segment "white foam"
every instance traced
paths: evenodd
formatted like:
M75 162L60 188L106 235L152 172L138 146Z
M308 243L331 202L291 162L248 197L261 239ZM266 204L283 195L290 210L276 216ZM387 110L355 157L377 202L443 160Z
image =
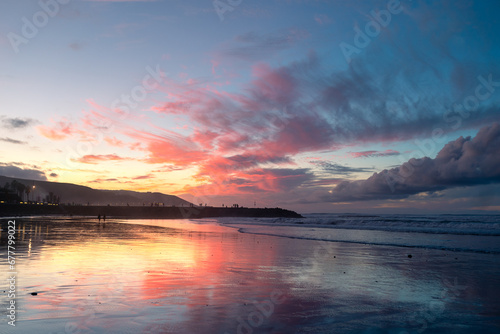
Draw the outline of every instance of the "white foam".
M489 253L500 253L500 216L494 215L384 215L373 216L324 214L310 214L301 219L295 218L223 218L218 220L223 224L240 229L240 232L303 239L391 246L426 248Z

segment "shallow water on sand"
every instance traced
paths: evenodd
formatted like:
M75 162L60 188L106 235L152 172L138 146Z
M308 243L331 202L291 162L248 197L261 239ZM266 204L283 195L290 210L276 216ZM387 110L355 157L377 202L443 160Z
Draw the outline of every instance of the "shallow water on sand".
M0 321L1 332L25 333L335 333L497 333L500 329L500 255L457 252L440 250L306 240L240 233L235 229L217 224L217 220L108 220L105 225L86 219L72 219L16 218L16 327L9 327L6 306ZM0 236L0 279L6 283L8 278L6 220L2 220L3 231ZM0 300L3 306L9 302L4 283Z

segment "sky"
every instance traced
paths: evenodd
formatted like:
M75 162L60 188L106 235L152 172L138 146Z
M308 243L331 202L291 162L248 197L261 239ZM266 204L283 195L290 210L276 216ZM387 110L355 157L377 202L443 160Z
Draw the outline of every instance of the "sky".
M79 184L98 189L122 189L173 194L197 204L282 207L302 212L447 213L500 211L500 61L500 3L496 0L475 1L371 0L155 0L4 0L0 4L0 175Z

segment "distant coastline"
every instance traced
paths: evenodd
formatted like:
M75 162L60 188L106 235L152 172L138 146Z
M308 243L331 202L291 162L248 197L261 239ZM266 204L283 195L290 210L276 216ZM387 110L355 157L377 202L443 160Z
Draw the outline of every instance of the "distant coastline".
M0 204L0 217L22 216L45 215L91 216L96 217L105 215L109 218L113 218L160 219L188 219L226 217L272 217L295 218L302 218L301 215L293 211L280 208L256 208L234 207L213 207L207 206L203 207L193 206L189 207L177 206L103 206L81 205L63 205L11 204Z

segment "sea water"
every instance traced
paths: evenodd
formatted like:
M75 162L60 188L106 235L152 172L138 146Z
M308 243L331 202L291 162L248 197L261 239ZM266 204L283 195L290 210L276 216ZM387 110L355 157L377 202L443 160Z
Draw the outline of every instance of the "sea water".
M226 225L239 228L240 232L247 233L336 242L415 248L439 249L463 252L500 253L500 215L367 215L345 214L307 214L302 218L252 218L238 219L220 218L220 222Z

